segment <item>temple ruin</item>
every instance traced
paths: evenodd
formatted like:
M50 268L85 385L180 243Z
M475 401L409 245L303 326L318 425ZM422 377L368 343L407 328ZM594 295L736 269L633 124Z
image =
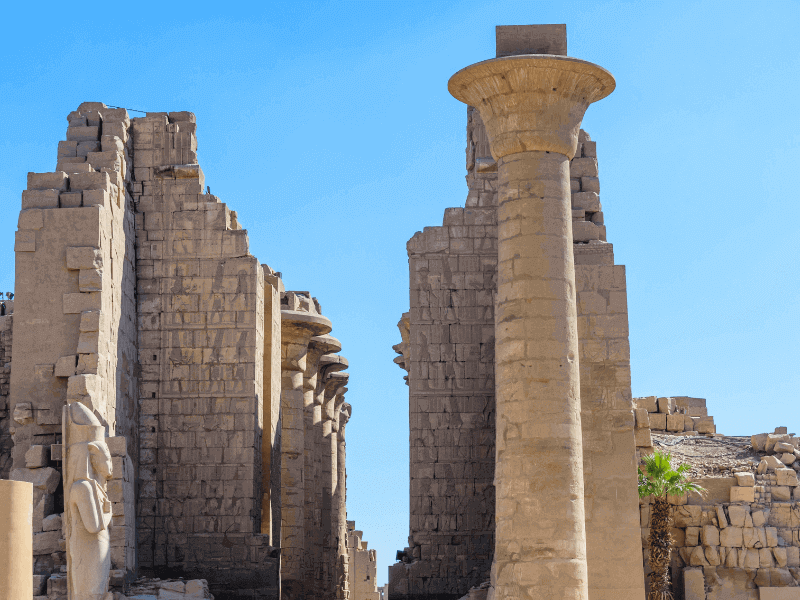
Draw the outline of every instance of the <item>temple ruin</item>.
M348 363L316 298L306 291L285 291L280 275L248 253L248 236L230 207L208 192L198 160L195 116L187 112L157 113L131 119L126 110L88 101L69 114L66 140L59 142L53 173L29 173L16 235L16 296L2 303L0 330L0 476L31 487L32 517L33 598L82 600L84 596L144 589L144 576L163 582L162 588L182 597L329 598L349 598L351 549L348 545L346 500L345 429L353 410L345 400ZM196 585L168 583L173 580L203 581Z
M467 105L466 181L469 189L464 207L446 208L442 225L426 227L408 240L410 307L398 324L402 342L393 347L409 388L410 462L409 544L397 554L398 562L389 568L388 600L428 600L538 598L643 599L647 591L649 504L638 499L636 468L643 453L706 443L720 447L726 465L733 447L752 448L749 459L697 480L712 491L708 496L676 499L672 576L675 598L689 600L800 598L797 526L793 520L795 501L798 439L782 431L764 443L782 443L780 459L761 455L772 449L755 441L718 435L704 399L688 397L632 398L625 266L616 265L601 206L597 143L579 125L587 105L612 92L614 79L600 67L568 57L565 25L497 26L497 58L472 65L450 78L449 91ZM691 465L703 465L703 458L688 458Z
M88 101L69 114L66 140L58 143L54 172L28 174L15 238L16 289L0 299L0 542L0 600L144 600L253 598L299 600L506 600L521 598L642 600L648 591L650 502L637 496L637 464L656 448L671 450L708 493L673 498L672 584L676 600L800 600L800 439L783 427L746 438L718 433L706 399L687 396L632 397L625 266L616 265L601 206L597 144L580 125L588 106L614 92L615 80L604 68L568 56L565 25L498 26L496 57L462 69L449 80L450 94L466 104L466 206L445 209L443 223L416 233L408 242L410 307L399 323L401 342L394 347L409 388L410 504L408 543L389 570L389 583L378 588L377 557L347 511L346 426L354 411L347 401L348 364L332 323L310 291L285 291L281 275L249 253L248 234L233 211L209 191L197 158L197 122L191 112L151 113L132 119L124 109Z

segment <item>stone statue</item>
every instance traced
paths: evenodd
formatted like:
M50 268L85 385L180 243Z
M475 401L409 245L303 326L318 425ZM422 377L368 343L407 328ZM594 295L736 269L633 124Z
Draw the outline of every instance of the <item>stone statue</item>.
M105 441L105 429L89 408L79 402L74 402L63 407L63 443L66 453L64 464L64 524L67 549L68 593L69 600L113 600L113 595L107 591L110 566L110 543L108 527L112 517L111 506L106 493L106 481L111 477L112 467L111 455Z

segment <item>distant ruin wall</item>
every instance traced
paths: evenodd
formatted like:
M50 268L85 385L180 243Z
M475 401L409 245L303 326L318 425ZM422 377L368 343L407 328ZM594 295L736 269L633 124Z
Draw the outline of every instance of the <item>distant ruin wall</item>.
M13 300L3 303L3 314L0 318L0 479L8 479L12 463L11 451L13 446L13 440L11 434L12 422L9 401L10 375L12 354Z

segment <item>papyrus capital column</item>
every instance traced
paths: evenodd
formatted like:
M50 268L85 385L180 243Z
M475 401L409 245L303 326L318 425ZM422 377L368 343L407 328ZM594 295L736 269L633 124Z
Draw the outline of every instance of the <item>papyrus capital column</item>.
M584 600L588 599L583 491L583 466L577 326L569 176L569 160L575 154L582 118L588 105L610 94L615 84L612 75L594 64L564 56L535 54L503 57L478 63L457 72L448 83L449 92L459 100L477 108L486 127L493 157L498 161L498 294L496 310L496 535L492 582L494 600L527 598Z
M283 595L289 600L303 598L305 594L303 566L305 559L305 493L304 480L305 460L304 375L307 364L308 347L312 337L329 333L332 329L330 321L317 313L309 299L304 303L298 302L298 295L292 292L286 292L281 304L291 308L281 311L281 358L282 380L281 407L281 544L282 554L281 574Z
M304 567L306 590L315 598L323 598L325 591L323 583L323 537L322 520L323 486L321 468L321 457L323 438L322 406L324 398L324 389L320 382L321 359L323 355L341 350L341 342L328 334L312 337L309 343L304 376L305 469L305 546L307 559Z

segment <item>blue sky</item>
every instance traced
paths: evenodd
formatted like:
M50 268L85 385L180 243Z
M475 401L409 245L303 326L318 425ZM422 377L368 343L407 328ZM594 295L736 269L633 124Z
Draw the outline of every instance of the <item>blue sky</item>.
M200 162L211 190L234 209L250 235L251 252L283 274L287 289L308 290L318 298L352 366L348 397L354 411L348 429L348 514L379 554L378 584L408 535L408 394L390 347L400 340L395 324L408 305L407 239L425 226L440 225L444 208L464 204L465 107L447 94L447 78L464 66L493 56L495 24L567 23L570 55L603 65L617 78L617 91L589 109L583 126L597 142L605 220L618 263L627 265L634 395L688 395L704 397L723 434L752 434L784 425L799 433L798 404L798 217L790 211L800 176L800 36L800 2L483 2L274 3L213 5L119 4L97 8L19 3L3 9L8 26L0 46L0 204L6 217L0 223L0 290L13 290L13 233L27 171L44 172L54 169L57 142L65 137L66 115L84 100L148 111L191 110L197 115Z

